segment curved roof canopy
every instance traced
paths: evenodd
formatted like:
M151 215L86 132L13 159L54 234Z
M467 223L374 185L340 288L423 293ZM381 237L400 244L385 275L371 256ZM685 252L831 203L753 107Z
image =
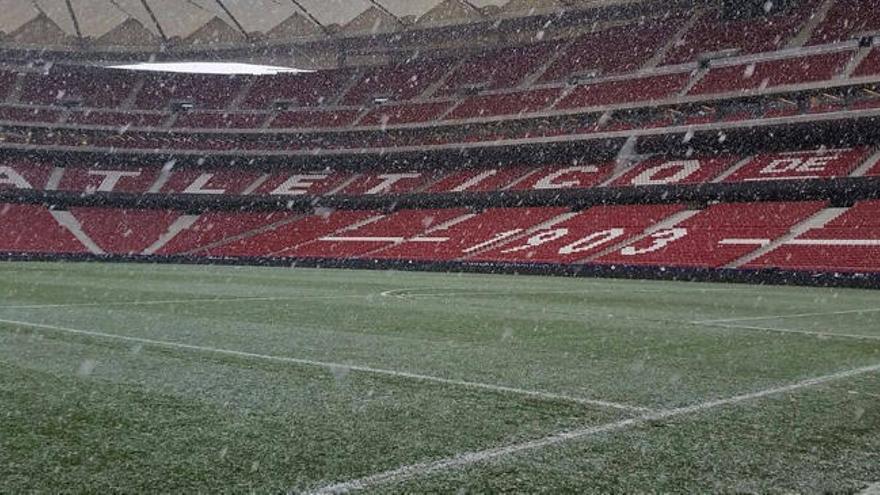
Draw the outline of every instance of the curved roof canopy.
M405 29L467 23L497 17L513 17L606 3L623 3L627 0L307 0L0 0L0 42L8 45L43 46L146 47L167 44L193 45L232 44L256 40L290 40L400 31Z

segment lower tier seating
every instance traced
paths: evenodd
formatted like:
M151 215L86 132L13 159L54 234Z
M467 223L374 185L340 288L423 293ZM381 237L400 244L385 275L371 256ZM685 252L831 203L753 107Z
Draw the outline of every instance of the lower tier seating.
M317 209L312 212L193 212L82 207L50 210L42 205L0 204L0 253L152 255L181 255L232 258L292 258L494 262L714 268L776 268L817 271L880 272L880 200L860 202L849 208L832 208L824 201L714 204L703 208L685 204L596 206L579 212L561 207L492 208L480 211L463 208L402 210L394 212Z

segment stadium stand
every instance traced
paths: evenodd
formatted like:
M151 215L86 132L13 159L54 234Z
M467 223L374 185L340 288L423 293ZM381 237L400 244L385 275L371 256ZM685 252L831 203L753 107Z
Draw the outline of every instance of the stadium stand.
M776 249L745 266L752 268L778 267L799 270L880 272L880 201L863 201L850 208L822 227L809 230L797 237L786 242Z
M0 185L4 234L0 252L12 253L209 258L241 261L318 259L405 262L471 263L475 266L526 265L841 272L877 272L878 205L871 181L880 175L877 138L871 127L880 107L880 23L870 2L804 0L769 4L752 13L728 13L721 2L707 2L694 13L676 8L640 16L623 9L596 10L614 19L585 22L561 18L534 32L504 33L502 22L488 39L445 40L443 30L393 35L389 40L344 38L350 57L334 54L313 72L259 76L137 73L105 68L88 60L5 62L0 73Z

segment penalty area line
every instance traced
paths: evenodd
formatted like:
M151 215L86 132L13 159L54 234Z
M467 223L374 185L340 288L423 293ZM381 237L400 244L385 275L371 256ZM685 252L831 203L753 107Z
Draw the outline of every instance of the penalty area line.
M798 314L778 315L773 315L749 317L721 319L699 320L690 323L697 324L726 323L731 323L777 319L796 318L819 316L828 316L854 314L860 314L880 312L880 308L867 308L860 309L826 312L802 313Z
M466 453L439 460L405 466L353 480L325 486L309 493L316 495L338 494L366 489L381 485L405 481L443 471L452 470L524 452L537 450L606 433L611 433L642 425L649 422L666 420L699 413L726 406L733 406L742 403L797 391L831 382L876 372L880 372L880 364L807 379L791 384L684 407L647 413L641 416L601 425L558 433L531 441Z
M833 338L866 340L880 340L880 335L870 335L827 332L769 327L749 325L741 325L718 323L690 322L693 325L723 329L734 330L748 330L758 332L764 332L814 336L828 339Z
M161 347L186 350L260 360L336 370L344 370L458 387L526 397L533 399L574 404L591 407L597 407L644 413L652 410L648 408L606 401L576 397L553 393L463 380L445 378L415 373L364 366L271 355L159 340L112 334L53 325L6 319L0 319L0 324L46 330L96 338L108 339Z

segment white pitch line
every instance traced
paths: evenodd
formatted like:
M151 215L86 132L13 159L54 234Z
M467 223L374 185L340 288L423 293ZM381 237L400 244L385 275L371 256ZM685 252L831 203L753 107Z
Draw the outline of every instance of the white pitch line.
M337 299L356 298L367 298L371 295L337 295L333 296L280 296L229 298L180 299L168 300L129 301L111 302L74 303L64 304L28 305L22 305L0 306L0 310L9 309L46 309L53 308L86 307L125 306L141 306L175 304L200 303L233 302L268 301L297 300Z
M880 365L873 365L800 381L792 384L674 409L653 412L637 417L597 426L562 432L535 440L479 451L464 453L445 459L406 466L354 480L325 486L309 493L316 495L338 494L370 488L379 485L404 481L441 471L456 469L475 464L523 452L541 449L601 434L614 432L654 421L660 421L682 416L703 412L713 409L791 392L826 383L871 373L880 372Z
M806 313L785 315L773 315L749 317L740 318L718 319L693 321L694 324L719 323L726 323L746 321L753 321L771 319L798 318L802 317L825 316L851 314L858 314L880 312L880 308L868 308L866 309L861 309L827 312Z
M815 336L825 338L841 338L867 340L880 340L880 335L869 335L857 334L837 333L792 329L788 329L773 327L768 327L745 325L738 325L719 323L709 323L691 322L691 324L729 329L740 329L758 331L793 334L798 334Z
M162 347L188 350L285 363L336 370L341 369L365 373L468 388L522 396L541 400L571 403L587 406L608 408L627 411L644 412L652 410L648 408L606 401L582 398L540 391L536 391L498 385L439 377L401 371L383 369L364 366L262 354L181 343L82 330L59 326L6 319L0 319L0 324L14 325L54 331L99 338L110 339Z

